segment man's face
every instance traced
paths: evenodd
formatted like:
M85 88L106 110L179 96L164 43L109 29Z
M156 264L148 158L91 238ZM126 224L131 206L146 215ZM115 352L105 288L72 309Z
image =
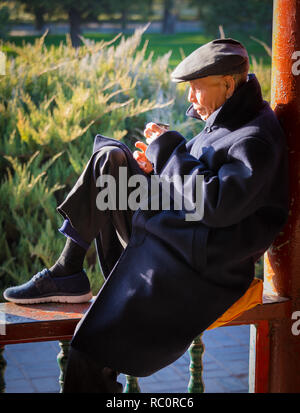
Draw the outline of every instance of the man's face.
M234 88L234 80L232 76L228 75L225 76L221 75L216 76L210 76L189 81L190 87L189 91L188 100L192 103L194 108L204 121L217 109L224 104L226 100L233 94Z

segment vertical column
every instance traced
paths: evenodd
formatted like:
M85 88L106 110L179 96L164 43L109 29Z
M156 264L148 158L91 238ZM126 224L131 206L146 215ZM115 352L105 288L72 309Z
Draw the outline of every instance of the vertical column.
M250 330L250 343L249 366L249 393L269 393L270 375L270 338L269 334L270 330L270 325L268 321L264 320L259 322L255 325L251 325Z
M57 361L60 368L60 374L59 378L60 388L60 392L62 392L63 388L65 373L68 357L69 347L70 341L59 341L59 345L61 349L57 357Z
M124 393L139 393L141 392L138 381L138 378L132 376L126 375L126 384L125 388Z
M190 359L190 380L188 386L188 393L204 393L204 385L202 376L203 368L202 358L204 351L204 345L202 341L202 333L194 340L189 349Z
M300 123L300 0L274 0L273 21L272 70L272 85L271 104L284 129L287 141L289 160L290 205L289 218L284 230L274 242L266 254L265 277L271 279L274 288L279 295L291 298L291 311L286 316L285 320L273 324L270 333L270 377L269 392L300 392L300 335L296 335L292 326L294 322L292 318L293 314L300 310L300 174L300 141L299 137ZM263 348L258 347L255 352L262 352Z

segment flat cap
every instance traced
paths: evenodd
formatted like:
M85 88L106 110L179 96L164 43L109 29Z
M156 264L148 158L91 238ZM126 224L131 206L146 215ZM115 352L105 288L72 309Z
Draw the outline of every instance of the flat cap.
M171 74L171 80L174 82L182 82L213 75L221 75L241 73L247 71L249 68L249 59L248 54L244 46L239 42L230 38L223 38L221 39L216 39L198 48L184 59L175 69Z

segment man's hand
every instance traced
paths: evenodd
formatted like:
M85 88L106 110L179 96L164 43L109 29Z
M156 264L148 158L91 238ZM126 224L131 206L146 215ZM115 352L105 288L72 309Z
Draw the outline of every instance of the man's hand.
M147 150L147 146L143 141L139 141L134 144L138 148L142 150L140 151L134 151L133 155L136 160L138 163L140 168L146 173L151 173L153 169L153 167L151 163L147 158L145 154L146 148ZM144 131L144 135L146 138L147 143L150 144L155 139L162 134L168 130L168 129L158 125L155 123L151 122L146 125L146 127Z
M143 142L141 141L139 141L135 143L135 146L139 149L141 149L141 151L135 151L133 152L133 156L137 162L140 168L147 174L152 172L153 168L152 164L151 163L147 158L145 154L146 148L147 150L147 145Z
M158 124L151 122L147 124L145 129L144 131L144 135L146 138L146 142L149 144L159 136L168 130L168 129L158 125Z

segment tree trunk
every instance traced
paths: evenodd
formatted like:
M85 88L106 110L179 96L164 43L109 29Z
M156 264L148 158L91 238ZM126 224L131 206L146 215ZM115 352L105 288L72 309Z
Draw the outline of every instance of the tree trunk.
M174 0L164 0L164 8L162 26L162 33L167 34L173 34L175 31L176 22L177 18L175 8Z
M79 11L75 8L71 7L69 10L69 12L70 34L71 38L72 46L76 48L80 46L81 41L79 37L80 34L81 36L81 16Z
M45 11L46 10L42 7L38 7L38 6L34 8L33 13L35 18L35 22L34 25L36 30L42 31L44 27L45 23L44 17Z
M121 30L124 31L126 30L128 14L128 10L124 8L123 10L122 8L121 15Z

